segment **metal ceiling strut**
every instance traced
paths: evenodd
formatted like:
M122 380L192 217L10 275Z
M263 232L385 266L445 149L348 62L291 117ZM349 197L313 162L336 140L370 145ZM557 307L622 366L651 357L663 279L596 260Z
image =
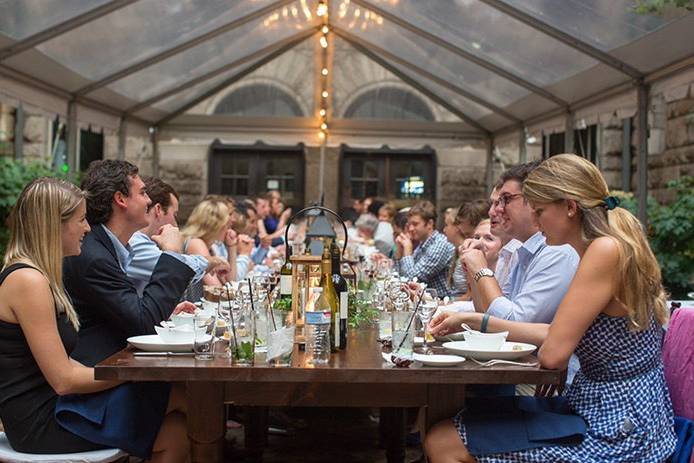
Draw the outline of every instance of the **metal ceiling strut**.
M348 42L356 49L363 54L395 75L403 81L417 90L458 117L465 122L489 136L490 131L474 119L455 107L449 102L436 94L415 80L405 74L381 57L364 46L356 42L352 42L350 38L345 35L344 39Z
M523 122L520 119L494 104L442 78L419 67L412 63L393 54L382 48L377 46L371 42L362 39L337 26L333 26L332 29L335 34L352 43L358 43L367 48L391 61L401 64L414 72L459 95L502 116L507 119L519 123Z
M104 16L133 3L139 0L114 0L80 14L65 21L38 32L32 35L1 49L0 50L0 61L4 60L35 47L45 42Z
M597 48L559 29L554 27L519 9L501 0L479 0L482 2L542 33L551 37L598 61L603 63L635 79L643 79L643 73L628 64Z
M242 70L223 82L196 98L178 108L163 118L152 124L160 127L185 112L189 109L232 84L245 77L264 65L283 54L305 40L313 34L311 34L292 41L264 57L249 67Z
M261 17L281 7L290 3L295 0L280 0L276 2L240 18L235 19L206 33L178 45L155 55L144 59L138 62L75 91L75 95L80 96L90 93L115 81L123 78L178 54L193 47L203 43Z
M407 21L380 8L365 0L352 0L352 2L370 10L403 28L442 47L466 60L470 61L532 92L560 106L568 107L569 103L561 98L542 88L500 67L495 64L454 45L447 41L420 28Z
M317 31L319 27L315 27L291 36L242 57L224 65L212 71L185 82L171 89L156 95L129 108L124 112L127 116L163 100L217 76L229 70L252 61L257 58L272 52L288 43L292 43L296 41L305 39L312 35Z

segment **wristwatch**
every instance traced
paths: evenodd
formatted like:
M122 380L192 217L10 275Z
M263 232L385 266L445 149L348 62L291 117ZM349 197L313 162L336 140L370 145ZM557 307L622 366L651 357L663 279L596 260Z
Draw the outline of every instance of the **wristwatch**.
M480 278L485 277L494 277L495 275L493 271L491 269L487 268L481 268L476 274L475 272L474 278L473 276L475 282L478 282Z

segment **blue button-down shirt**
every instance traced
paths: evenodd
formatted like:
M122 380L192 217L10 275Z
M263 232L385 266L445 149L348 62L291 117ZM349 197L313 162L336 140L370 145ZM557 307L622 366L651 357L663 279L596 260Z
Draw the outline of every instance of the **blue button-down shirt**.
M448 241L444 235L435 230L431 236L425 241L417 246L412 255L403 257L397 262L399 273L403 276L410 278L417 277L418 281L424 282L431 288L436 289L439 297L450 296L450 289L447 282L447 276L451 261L454 254L454 246Z
M123 245L119 240L115 234L105 225L101 224L106 234L111 241L114 247L119 265L121 269L124 273L127 273L126 269L127 269L131 262L133 257L133 251L131 245Z
M124 271L135 286L139 295L142 296L144 289L149 282L155 267L160 257L163 252L153 240L144 233L137 231L132 236L129 241L130 257ZM206 259L201 256L180 254L174 252L166 251L165 253L175 258L190 267L195 273L191 283L196 283L202 279L208 267L208 263Z
M517 263L511 271L509 282L505 289L506 294L493 300L487 311L490 315L500 318L516 321L540 323L551 323L558 307L569 287L579 263L579 256L570 245L556 246L549 246L545 243L545 239L539 231L517 249Z

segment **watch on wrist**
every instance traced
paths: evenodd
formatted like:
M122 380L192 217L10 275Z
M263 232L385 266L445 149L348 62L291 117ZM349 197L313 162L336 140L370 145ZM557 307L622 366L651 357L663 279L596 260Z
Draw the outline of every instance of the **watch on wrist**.
M477 282L483 277L494 277L495 275L493 271L491 269L487 268L481 268L474 276L474 281Z

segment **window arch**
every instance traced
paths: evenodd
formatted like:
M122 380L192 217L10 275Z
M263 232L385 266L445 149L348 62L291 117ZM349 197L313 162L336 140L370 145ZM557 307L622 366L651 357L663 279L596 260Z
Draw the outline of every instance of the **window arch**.
M275 86L266 84L253 84L236 89L222 99L216 106L214 110L214 114L220 114L240 116L267 116L290 117L300 117L304 116L300 106L296 100L289 94L283 90Z
M429 107L420 97L409 91L394 87L383 87L369 90L359 96L350 104L345 112L344 118L373 119L398 119L426 121L434 121L435 117Z

